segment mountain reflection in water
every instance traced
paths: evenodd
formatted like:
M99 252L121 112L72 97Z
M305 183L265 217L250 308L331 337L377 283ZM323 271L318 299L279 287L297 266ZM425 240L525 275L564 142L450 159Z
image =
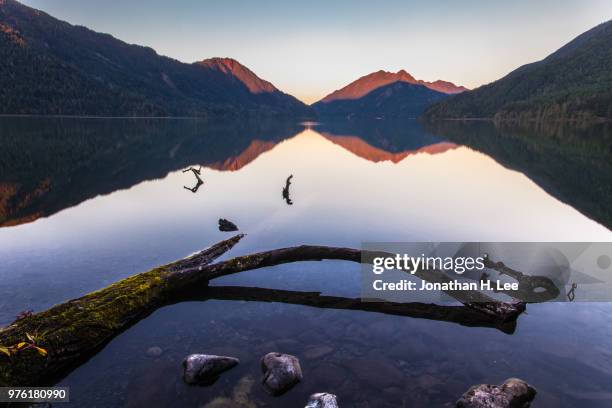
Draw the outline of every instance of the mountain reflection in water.
M194 164L221 171L240 170L282 141L293 137L303 129L297 123L277 121L264 122L210 123L197 120L129 120L6 118L0 121L0 193L0 226L20 225L54 213L96 196L131 187L143 181L165 177L169 173ZM564 127L529 129L511 128L501 129L488 122L442 122L423 126L415 121L339 121L319 124L312 129L331 142L368 161L400 163L409 156L421 153L438 154L464 145L487 154L506 167L523 172L547 192L608 227L612 226L612 173L611 130L605 125L585 129Z
M181 258L228 236L217 228L219 217L234 221L247 236L227 256L305 243L357 247L364 241L610 241L610 149L601 149L599 140L608 140L605 131L588 138L579 130L560 138L541 130L513 131L482 125L472 131L463 124L424 127L416 122L345 122L302 125L284 122L216 124L195 120L141 120L2 118L0 122L0 307L0 324L10 323L21 310L40 310L102 287L130 275ZM455 309L397 311L393 307L370 310L354 301L360 294L359 265L329 261L277 266L220 279L212 293L162 308L112 341L106 348L63 380L77 406L201 406L221 395L230 396L238 384L254 384L245 391L251 404L274 407L303 406L311 392L337 392L342 406L446 406L475 383L498 383L511 376L522 377L539 389L538 402L545 406L609 406L612 355L609 348L610 307L604 304L530 304L529 313L506 333L473 322ZM259 388L259 357L275 349L300 356L306 379L283 398L273 399ZM192 351L240 356L242 363L209 388L184 386L180 377L180 360ZM195 194L182 188L194 182L190 166L200 170L204 183ZM281 190L291 173L290 207L281 198ZM157 359L144 353L150 346L160 346L165 352ZM446 318L427 321L438 312Z

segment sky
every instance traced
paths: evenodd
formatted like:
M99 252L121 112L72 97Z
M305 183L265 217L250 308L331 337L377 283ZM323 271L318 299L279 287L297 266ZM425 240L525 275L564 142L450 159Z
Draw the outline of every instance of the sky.
M189 63L216 56L234 58L282 90L310 103L366 74L379 70L396 71L404 69L417 78L430 81L440 79L473 88L494 81L521 65L541 59L586 30L612 18L612 0L461 0L400 1L324 0L295 1L281 0L175 0L105 0L23 0L22 2L68 22L111 34L126 42L149 46L161 54Z

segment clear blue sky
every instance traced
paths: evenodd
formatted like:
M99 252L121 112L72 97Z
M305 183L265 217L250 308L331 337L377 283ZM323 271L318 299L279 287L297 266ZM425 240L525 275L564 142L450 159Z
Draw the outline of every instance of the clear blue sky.
M61 19L113 35L127 42L150 46L160 53L185 62L191 62L214 56L226 56L235 58L281 89L307 102L311 102L365 74L382 69L395 71L405 69L419 79L431 80L444 79L472 88L495 80L522 64L541 59L579 34L600 23L612 19L612 0L519 0L509 1L481 0L410 1L314 0L296 2L287 0L225 0L221 1L193 0L152 0L146 1L122 0L23 0L24 3L47 12Z

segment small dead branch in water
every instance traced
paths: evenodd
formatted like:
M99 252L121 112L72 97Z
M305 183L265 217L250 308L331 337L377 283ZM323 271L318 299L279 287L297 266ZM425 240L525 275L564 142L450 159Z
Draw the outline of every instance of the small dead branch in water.
M193 168L195 167L190 167L182 171L184 173L191 171L195 174L193 175L201 175L201 170L202 166L198 166L200 167L197 169Z
M294 175L290 175L286 180L286 184L282 191L282 196L288 205L293 205L293 202L290 197L290 190L291 181Z
M484 263L487 268L497 271L500 275L506 275L516 280L519 285L519 291L498 291L508 295L519 298L523 301L529 303L535 303L548 301L554 299L559 296L560 290L550 278L543 276L531 276L515 270L509 267L502 262L495 262L486 257Z
M571 288L566 295L569 301L572 302L575 300L575 289L576 289L578 285L576 283L572 283L571 286Z
M186 186L182 186L185 187L183 188L190 191L195 194L198 190L204 183L200 176L201 174L201 166L197 169L191 167L182 171L184 173L191 171L195 177L196 179L196 184L195 186L190 188Z

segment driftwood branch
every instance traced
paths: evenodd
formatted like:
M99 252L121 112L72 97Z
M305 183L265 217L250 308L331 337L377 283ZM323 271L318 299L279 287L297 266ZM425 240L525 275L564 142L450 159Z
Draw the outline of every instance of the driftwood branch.
M519 285L519 296L522 301L530 303L536 303L545 302L554 299L560 295L560 288L549 278L545 276L532 276L526 275L509 267L502 262L494 262L487 258L485 262L485 266L490 269L496 270L499 274L508 276L516 280ZM499 291L512 296L517 296L513 291Z
M16 321L7 327L0 330L0 345L10 346L26 340L29 333L39 339L38 345L50 352L47 358L27 349L10 357L0 356L0 386L24 386L52 384L98 351L117 335L160 307L170 303L175 303L177 294L195 288L206 289L210 280L220 277L249 270L293 262L332 259L356 262L371 262L374 256L393 256L390 254L321 246L302 246L273 250L239 257L213 264L211 262L232 248L242 237L242 233L219 243L191 257L127 278L108 287ZM316 305L321 303L354 310L379 310L394 311L417 317L433 318L467 324L473 321L501 325L507 322L513 322L525 308L524 303L511 303L501 302L477 291L449 291L448 294L464 304L464 308L447 309L441 306L388 304L375 306L355 300L309 295L285 294L281 296L299 303ZM416 274L419 278L432 282L443 282L451 280L441 272L420 270ZM218 289L208 288L209 296L220 295ZM266 292L272 299L276 293ZM260 290L252 295L265 293Z
M341 260L356 262L371 263L375 257L394 257L394 254L376 251L365 251L349 248L305 245L273 250L234 258L224 262L217 263L201 268L192 268L184 270L181 274L181 278L192 283L197 283L205 279L209 280L245 271L288 263L304 261ZM502 321L515 320L525 309L525 304L519 301L503 302L493 298L479 291L465 290L450 290L445 293L467 306ZM428 270L420 269L413 274L423 280L436 283L450 282L451 278L439 270Z

